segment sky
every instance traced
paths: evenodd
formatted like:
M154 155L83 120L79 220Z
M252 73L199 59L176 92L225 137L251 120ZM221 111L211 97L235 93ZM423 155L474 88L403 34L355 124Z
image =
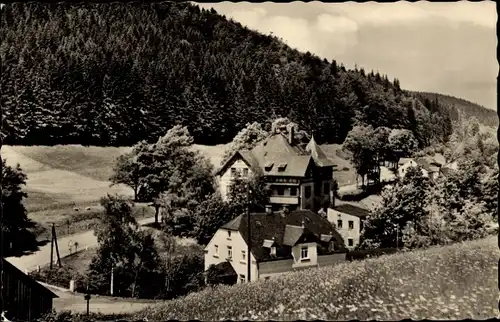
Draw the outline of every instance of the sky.
M282 38L288 45L302 51L308 51L328 60L334 59L349 68L362 67L367 71L373 70L399 79L402 87L409 90L436 92L465 99L496 110L496 80L498 73L498 64L496 58L496 9L494 1L438 3L423 1L412 3L404 1L389 3L366 2L324 3L315 1L307 3L295 1L290 3L256 3L242 2L198 3L201 7L210 8L254 30Z

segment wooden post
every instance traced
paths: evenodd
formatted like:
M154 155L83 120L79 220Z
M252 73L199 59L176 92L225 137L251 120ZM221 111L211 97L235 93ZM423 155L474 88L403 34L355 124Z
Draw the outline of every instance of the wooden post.
M57 238L55 229L55 225L53 224L52 228L53 232L53 238L55 245L57 257L57 260L59 267L62 267L60 256L60 255L57 242Z
M50 270L52 270L53 266L53 256L54 240L54 224L52 224L51 235L51 244L50 261Z

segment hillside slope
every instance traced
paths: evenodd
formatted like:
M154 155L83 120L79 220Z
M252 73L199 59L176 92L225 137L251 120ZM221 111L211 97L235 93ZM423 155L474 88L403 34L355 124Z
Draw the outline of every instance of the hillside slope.
M497 258L500 254L495 236L485 239L426 250L385 256L378 258L297 272L272 280L234 286L209 289L145 309L133 317L140 319L145 317L156 321L172 319L183 320L268 320L360 320L445 319L479 319L492 318L498 315L496 282L498 274Z
M472 117L476 117L482 124L489 127L493 127L497 128L499 124L498 114L496 110L489 109L485 107L475 103L459 98L447 95L435 93L423 92L414 92L431 101L436 99L443 105L450 107L454 107L462 117L464 119Z
M6 4L0 13L1 102L6 120L4 130L7 144L33 145L73 144L107 146L130 146L143 139L155 140L175 124L186 124L198 144L216 145L229 142L246 123L255 121L265 124L277 116L288 117L310 133L314 130L316 139L321 143L342 143L355 121L377 126L400 127L412 129L422 145L444 140L451 130L448 110L437 108L431 111L401 88L398 80L389 80L386 76L360 69L346 70L341 64L292 49L275 37L262 35L216 13L186 2L73 4L66 2L46 4L32 2Z

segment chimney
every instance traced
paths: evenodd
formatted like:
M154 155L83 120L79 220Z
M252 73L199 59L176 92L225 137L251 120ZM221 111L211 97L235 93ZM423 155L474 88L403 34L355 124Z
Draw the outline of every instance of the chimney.
M290 126L288 132L288 140L290 145L294 144L293 143L294 135L294 127L292 126Z
M271 205L267 205L265 206L266 210L267 215L268 214L272 214L272 207Z

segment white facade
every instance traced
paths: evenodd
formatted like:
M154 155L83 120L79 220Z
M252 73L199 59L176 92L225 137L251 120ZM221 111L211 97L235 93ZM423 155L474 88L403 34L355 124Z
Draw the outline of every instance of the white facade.
M409 159L408 161L398 167L398 174L400 178L403 178L408 171L408 169L412 167L415 167L419 164L412 159ZM428 170L422 168L421 170L424 177L428 177L432 179L436 179L439 175L439 170L440 169L436 168L436 171L429 172Z
M247 271L248 273L247 256L248 246L239 232L225 229L219 229L206 247L205 249L204 264L206 270L213 264L215 265L229 260L238 277L237 284L242 282L241 278L244 277L244 280L247 281ZM257 265L254 257L252 253L251 277L251 281L254 281L258 279L258 274Z
M252 171L244 161L240 159L236 159L236 161L231 164L221 176L218 176L218 180L219 188L223 200L227 201L229 193L229 189L228 189L232 182L232 179L235 177L236 173L243 176L247 176L252 174Z
M328 208L327 213L327 219L336 227L336 231L341 235L344 240L345 246L349 249L353 249L360 243L361 225L361 221L359 217L352 215L340 212L334 209Z

